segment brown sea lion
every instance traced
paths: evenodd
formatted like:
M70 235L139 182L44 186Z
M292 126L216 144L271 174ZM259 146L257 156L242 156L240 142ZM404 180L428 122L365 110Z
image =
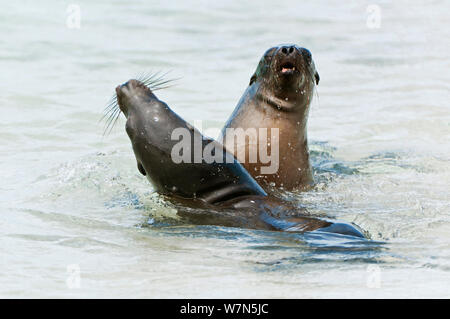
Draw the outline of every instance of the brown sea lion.
M117 103L113 102L109 110L112 120L122 112L126 118L126 130L131 142L139 171L148 178L158 192L165 195L172 202L178 204L178 214L192 223L201 224L296 232L314 231L329 232L360 237L365 237L356 227L346 223L340 223L312 217L304 210L280 199L269 196L265 192L237 160L229 153L225 151L221 144L204 136L170 109L167 104L157 98L151 89L145 83L135 80L131 80L116 88L117 96Z
M272 186L289 190L304 189L310 187L313 183L313 176L309 156L307 133L307 119L315 87L319 82L319 75L315 67L310 51L295 45L280 45L266 51L260 61L255 72L251 78L250 83L224 127L219 139L230 153L235 155L241 163L258 182L261 186L267 190ZM270 149L270 164L263 157L266 149Z

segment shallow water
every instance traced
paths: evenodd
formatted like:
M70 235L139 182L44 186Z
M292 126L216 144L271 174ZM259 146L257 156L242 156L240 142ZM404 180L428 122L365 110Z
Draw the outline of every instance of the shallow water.
M209 4L205 0L164 4L136 1L131 4L121 1L76 1L81 11L81 29L66 27L68 3L56 1L3 2L0 18L1 113L0 122L0 237L0 297L393 297L450 297L450 157L449 56L448 1L383 1L347 3L314 0L301 2L269 1L247 4L237 1ZM311 49L321 80L309 119L309 136L318 187L304 194L287 194L290 200L297 200L319 216L326 215L358 224L370 233L371 241L319 234L295 234L182 224L137 170L122 118L108 136L102 137L103 125L97 122L116 85L142 72L171 70L170 77L181 77L175 86L156 94L190 122L201 120L219 128L233 110L263 52L271 46L290 41ZM368 22L367 6L375 4L382 10L379 28Z

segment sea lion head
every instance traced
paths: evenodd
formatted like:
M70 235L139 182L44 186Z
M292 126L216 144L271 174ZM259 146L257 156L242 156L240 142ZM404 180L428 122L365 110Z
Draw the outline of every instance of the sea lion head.
M311 52L307 49L296 45L291 44L287 45L281 45L268 49L264 54L259 63L255 72L251 78L249 86L258 85L257 91L263 99L279 109L289 111L307 107L312 99L314 88L319 82L320 77L315 67Z
M151 90L141 82L137 80L131 79L125 83L117 86L116 89L117 103L120 109L128 120L132 116L134 117L136 113L142 112L146 108L146 104L150 101L155 98Z
M139 171L144 175L155 175L153 180L158 182L156 171L160 170L165 162L170 163L170 135L163 127L169 129L175 121L172 119L175 117L166 104L158 99L154 94L151 86L135 79L132 79L116 87L116 93L117 105L120 110L126 117L126 123L125 128L133 147L137 162Z

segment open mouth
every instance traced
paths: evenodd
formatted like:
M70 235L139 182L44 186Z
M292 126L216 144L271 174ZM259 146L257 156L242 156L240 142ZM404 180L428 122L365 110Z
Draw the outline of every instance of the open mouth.
M288 62L281 64L281 73L284 74L289 74L293 73L296 69L293 63L289 62Z

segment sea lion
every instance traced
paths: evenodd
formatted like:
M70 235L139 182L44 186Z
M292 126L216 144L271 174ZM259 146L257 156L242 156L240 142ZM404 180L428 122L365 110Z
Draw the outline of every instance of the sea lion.
M288 190L305 189L313 185L313 176L309 156L307 133L307 119L315 87L319 82L320 77L315 67L310 51L295 45L281 45L269 49L265 52L251 78L250 83L224 127L219 139L228 151L236 156L241 163L266 191L274 187ZM274 168L271 172L267 170L268 164L263 162L261 158L261 150L268 147L277 155L270 164ZM271 129L266 135L262 135L260 130ZM257 139L249 133L252 129L257 133ZM238 134L231 129L243 129ZM253 162L249 154L253 154Z
M130 139L137 163L138 170L152 183L156 191L164 195L172 202L178 204L178 214L193 223L259 229L291 231L297 232L314 231L335 232L340 234L364 237L360 230L347 223L338 223L309 216L305 210L279 199L269 196L265 192L231 153L225 151L220 143L205 137L197 130L172 111L167 104L158 99L150 87L137 80L130 80L116 88L117 100L109 110L112 114L117 114L117 110L113 110L116 104L127 119L125 129ZM179 146L182 141L186 147L180 150ZM215 161L211 161L206 154L210 154ZM185 139L178 139L184 134Z

